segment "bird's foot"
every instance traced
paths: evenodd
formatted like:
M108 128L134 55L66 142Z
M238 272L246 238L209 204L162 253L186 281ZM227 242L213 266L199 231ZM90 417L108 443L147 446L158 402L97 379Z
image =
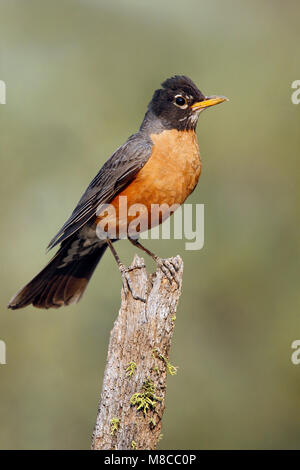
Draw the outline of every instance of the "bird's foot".
M123 288L124 290L125 296L127 296L129 291L135 300L138 300L144 303L146 302L146 299L142 297L136 293L129 275L129 271L130 272L136 269L138 269L145 268L145 265L136 266L127 268L122 262L119 266L120 272L121 272Z
M154 257L155 261L157 265L170 282L171 285L173 281L174 280L179 288L180 284L180 281L178 276L179 266L178 262L177 262L176 258L168 259L164 259L160 258L157 256Z

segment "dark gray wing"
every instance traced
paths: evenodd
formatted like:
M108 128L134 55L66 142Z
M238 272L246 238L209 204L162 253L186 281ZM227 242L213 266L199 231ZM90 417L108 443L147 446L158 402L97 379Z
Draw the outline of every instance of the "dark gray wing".
M111 202L113 198L133 180L141 168L144 166L151 154L152 146L151 140L147 141L144 135L137 133L129 138L125 144L116 150L116 151L106 162L92 181L78 203L70 217L49 244L47 249L50 249L69 237L74 233L96 214L97 209L100 204L106 204Z

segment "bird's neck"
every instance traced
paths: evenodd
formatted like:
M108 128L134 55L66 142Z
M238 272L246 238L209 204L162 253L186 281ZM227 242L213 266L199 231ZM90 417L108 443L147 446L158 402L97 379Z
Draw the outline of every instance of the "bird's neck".
M150 135L154 133L158 133L162 132L167 129L171 129L167 125L150 110L148 110L145 115L142 123L140 127L140 132L150 136Z
M166 130L170 130L174 129L174 125L175 124L168 123L165 119L157 117L153 111L149 110L146 113L142 123L140 127L140 132L149 136L152 134L160 133ZM198 119L196 115L194 120L192 117L185 119L178 122L178 126L175 129L179 131L189 130L193 130L195 131Z

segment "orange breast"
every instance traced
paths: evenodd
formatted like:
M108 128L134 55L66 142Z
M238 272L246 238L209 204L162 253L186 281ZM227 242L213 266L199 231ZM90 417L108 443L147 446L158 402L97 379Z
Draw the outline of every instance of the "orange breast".
M156 223L152 224L149 216L151 213L151 205L160 205L165 204L169 206L176 204L181 205L194 189L197 184L201 171L201 163L199 149L196 136L194 131L188 131L166 130L159 134L152 134L151 138L154 143L151 156L145 165L139 172L135 179L111 202L116 211L117 229L120 225L124 228L124 224L129 224L139 213L139 218L143 219L144 223L142 225L143 229L148 229L158 224ZM126 196L127 200L127 223L124 217L124 212L119 217L119 204L121 196ZM164 208L159 215L159 223L171 214ZM136 205L130 213L130 207L137 204L145 206L139 210ZM97 220L98 222L103 218L100 216Z

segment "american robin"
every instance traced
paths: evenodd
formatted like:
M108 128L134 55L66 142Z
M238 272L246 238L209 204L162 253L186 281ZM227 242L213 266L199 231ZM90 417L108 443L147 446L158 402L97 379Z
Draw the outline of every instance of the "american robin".
M122 276L123 283L135 298L144 301L132 288L127 269L120 261L113 245L119 237L120 228L128 227L132 217L127 212L125 217L119 213L119 204L121 196L126 197L128 208L135 204L141 204L149 210L153 204L169 206L182 204L196 187L201 171L201 160L195 131L199 115L204 109L227 100L225 97L205 96L187 76L175 76L163 82L161 88L155 91L142 123L138 132L130 137L106 162L92 181L78 203L70 217L49 244L48 249L60 244L60 248L52 259L41 272L37 275L10 300L8 307L12 309L22 308L30 304L40 308L56 308L78 302L107 247L109 247L118 263ZM105 217L101 208L110 203L117 211L113 224L116 234L113 239L109 234L104 239L98 236L97 227ZM157 256L141 245L137 238L128 233L128 239L136 246L144 250L156 261L170 282L175 278L177 266ZM148 212L146 216L146 229L151 228L151 219ZM170 214L160 214L159 223Z

